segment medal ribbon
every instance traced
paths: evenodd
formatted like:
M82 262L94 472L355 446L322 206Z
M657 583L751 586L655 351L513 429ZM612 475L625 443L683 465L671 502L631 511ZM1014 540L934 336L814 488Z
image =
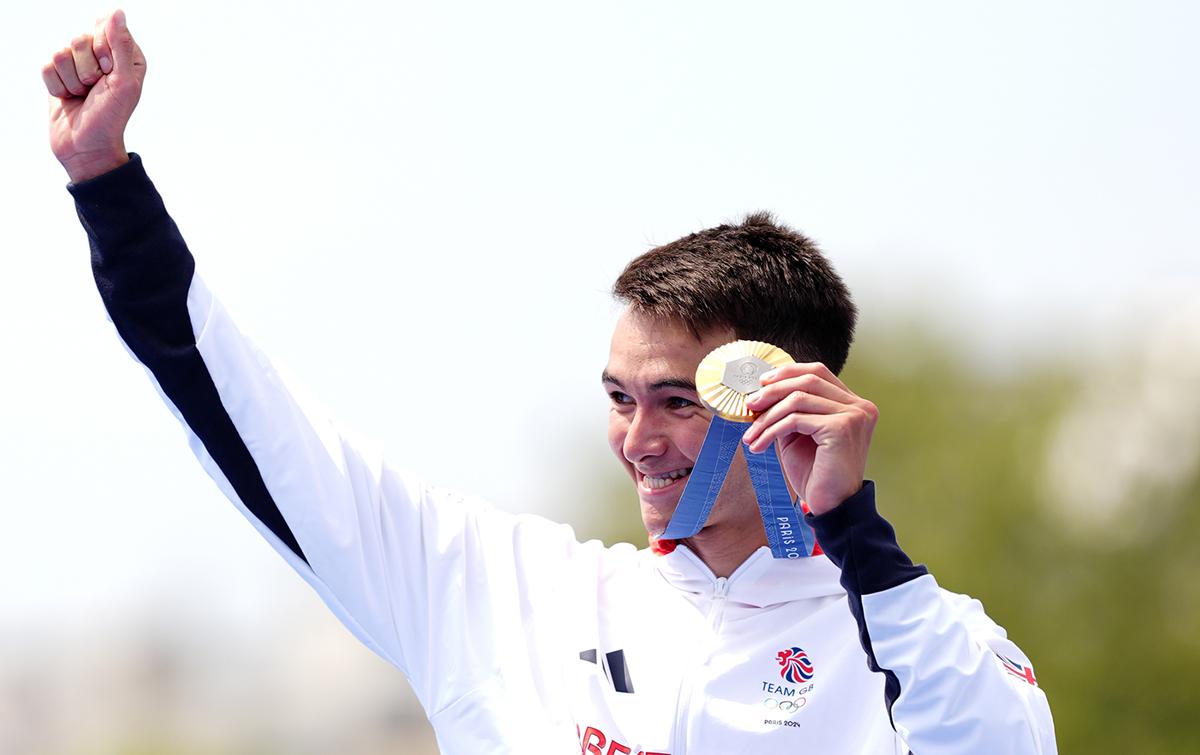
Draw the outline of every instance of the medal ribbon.
M660 538L678 540L696 535L705 524L725 480L735 453L741 448L747 463L750 478L759 506L770 549L775 558L796 558L812 555L816 542L815 535L796 504L790 499L784 474L774 443L761 454L754 454L745 449L740 439L751 423L737 422L714 416L674 514Z

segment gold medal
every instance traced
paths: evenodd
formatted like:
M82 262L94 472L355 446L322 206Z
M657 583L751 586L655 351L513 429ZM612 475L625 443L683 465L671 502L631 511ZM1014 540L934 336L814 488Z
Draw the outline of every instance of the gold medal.
M719 347L708 354L699 364L695 378L699 397L705 405L723 419L743 423L752 421L754 415L746 406L747 396L762 387L759 378L765 372L794 362L791 356L778 347L759 341L738 340Z

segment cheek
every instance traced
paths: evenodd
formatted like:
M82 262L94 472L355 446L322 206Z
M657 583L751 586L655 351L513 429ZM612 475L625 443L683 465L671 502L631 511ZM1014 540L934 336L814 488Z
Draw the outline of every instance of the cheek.
M709 420L696 418L688 422L677 436L678 447L680 451L694 461L699 455L709 426Z
M620 461L624 463L627 461L624 456L623 448L627 434L629 424L626 418L614 411L610 411L608 423L608 440L610 448Z

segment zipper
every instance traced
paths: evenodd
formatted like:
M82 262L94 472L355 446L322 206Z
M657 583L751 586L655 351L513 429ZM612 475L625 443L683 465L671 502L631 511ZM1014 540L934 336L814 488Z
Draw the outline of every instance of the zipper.
M672 755L684 755L685 749L687 722L687 712L690 707L690 700L692 688L691 682L693 674L685 672L684 676L681 682L677 700L676 717L676 724L671 751ZM729 581L727 577L719 577L715 579L711 601L707 614L711 630L715 634L720 630L724 615Z
M714 585L714 590L709 610L709 614L710 626L714 634L718 632L723 621L725 607L728 590L728 579L724 577L718 577Z

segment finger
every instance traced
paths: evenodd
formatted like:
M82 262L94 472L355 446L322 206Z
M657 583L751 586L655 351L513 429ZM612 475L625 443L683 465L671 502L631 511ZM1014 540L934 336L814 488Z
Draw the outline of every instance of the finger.
M107 19L101 18L96 21L94 34L92 39L93 53L103 74L111 73L113 69L112 53L106 32L106 23Z
M49 63L43 67L42 72L43 80L50 95L59 98L66 98L71 96L58 74L54 63Z
M762 384L767 385L789 377L796 377L803 374L813 374L847 391L853 393L838 377L821 362L811 362L809 363L795 363L783 366L767 372L761 376Z
M136 63L135 45L132 36L127 27L126 17L124 11L118 9L108 18L104 28L104 32L112 53L113 65L113 71L119 74L133 74Z
M831 415L823 414L809 414L794 412L765 428L755 440L747 446L752 453L761 453L765 451L775 442L780 441L789 435L799 434L811 437L829 424Z
M91 35L81 35L72 41L71 47L76 73L83 86L90 87L100 80L102 73L99 63L93 53L93 39Z
M795 391L800 391L813 394L845 404L851 404L861 400L855 394L813 373L807 373L792 377L778 379L757 391L747 399L747 405L752 411L763 412Z
M53 61L57 74L71 96L85 96L89 88L81 82L75 69L74 57L71 48L64 48L53 56Z
M797 413L816 415L833 415L846 409L845 405L820 396L802 392L794 392L775 404L766 412L755 418L751 426L743 435L743 440L756 450L756 442L767 429L781 421L790 414Z

